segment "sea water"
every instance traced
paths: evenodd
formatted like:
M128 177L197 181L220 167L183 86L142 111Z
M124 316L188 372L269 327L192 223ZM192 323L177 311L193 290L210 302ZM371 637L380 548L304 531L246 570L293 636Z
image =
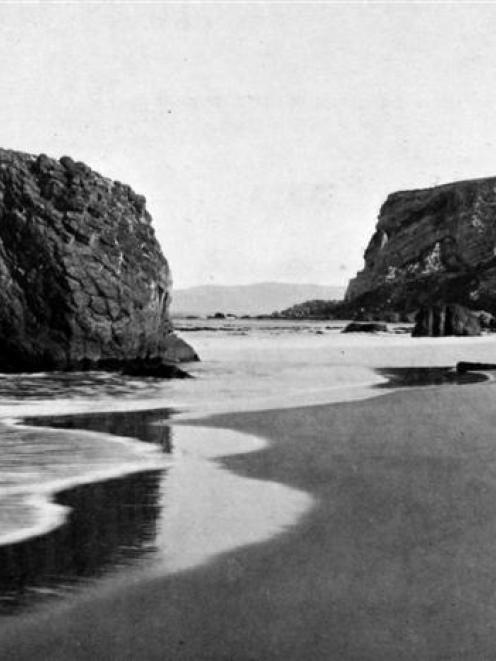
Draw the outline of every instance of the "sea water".
M342 324L238 320L234 321L183 321L180 332L197 350L203 361L187 366L194 379L167 381L97 373L0 375L0 563L8 567L2 582L7 600L29 588L44 592L54 577L58 594L63 577L99 575L106 569L150 559L165 572L191 568L224 551L263 540L291 526L313 506L309 495L279 484L238 477L224 469L216 458L261 449L264 440L230 431L172 425L173 420L195 418L217 412L267 409L352 400L379 395L387 378L378 368L437 366L453 366L457 360L496 362L496 340L491 336L477 338L413 339L402 332L376 335L342 334ZM19 550L29 547L30 552L23 555ZM86 490L82 485L101 485ZM0 575L0 603L3 595Z

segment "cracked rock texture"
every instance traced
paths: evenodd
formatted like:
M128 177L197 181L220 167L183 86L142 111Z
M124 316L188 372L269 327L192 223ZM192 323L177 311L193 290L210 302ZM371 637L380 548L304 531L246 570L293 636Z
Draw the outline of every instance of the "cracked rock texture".
M365 267L349 284L346 296L347 304L356 309L363 309L375 313L389 311L408 313L422 306L443 303L459 303L474 309L482 309L496 313L496 177L452 183L428 189L398 192L389 196L381 209L376 229L365 252Z
M58 161L44 155L36 156L0 149L0 371L60 369L118 369L132 362L159 358L169 362L196 359L194 351L173 334L168 312L171 284L169 267L154 234L144 197L133 192L129 186L103 177L82 163L65 156Z

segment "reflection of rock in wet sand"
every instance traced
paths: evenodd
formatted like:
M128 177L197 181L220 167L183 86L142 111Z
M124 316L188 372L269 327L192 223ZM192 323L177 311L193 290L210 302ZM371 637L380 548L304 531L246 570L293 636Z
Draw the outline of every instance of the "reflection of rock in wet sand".
M57 501L71 508L71 512L66 524L47 535L10 546L0 547L0 613L6 614L31 603L38 598L60 593L82 580L100 576L105 572L121 566L133 565L155 549L153 545L159 513L159 490L162 471L148 471L102 482L84 485L59 494Z
M50 594L57 595L83 580L102 576L129 565L143 566L143 562L160 574L175 572L207 563L215 556L240 547L259 543L292 527L310 507L313 501L306 493L275 482L239 476L227 470L223 464L224 457L254 452L266 446L261 438L228 430L177 425L172 429L162 423L169 411L163 409L132 412L103 413L28 419L24 422L50 427L97 431L136 438L158 444L167 452L171 451L173 433L175 459L166 471L154 470L74 488L60 493L57 501L71 510L67 523L49 534L27 542L0 548L0 612L8 613Z
M39 426L68 429L79 429L129 437L161 446L164 452L171 453L170 429L166 426L153 424L171 417L171 409L164 408L138 411L126 411L87 413L71 415L34 417L24 419L25 424Z
M72 509L67 521L62 527L46 535L13 545L0 547L0 611L5 613L16 609L38 597L57 594L81 580L99 576L120 566L134 563L153 551L158 519L161 509L160 491L162 471L147 471L100 482L82 485L60 493L56 501ZM152 421L165 419L169 411L163 409L155 411L105 413L39 418L30 418L26 424L69 429L82 429L132 437L158 444L168 453L171 449L170 427L153 425Z

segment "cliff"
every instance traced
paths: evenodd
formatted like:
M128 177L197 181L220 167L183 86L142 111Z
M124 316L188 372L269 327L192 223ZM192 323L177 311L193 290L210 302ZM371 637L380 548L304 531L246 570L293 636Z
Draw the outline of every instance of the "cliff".
M366 310L373 313L388 311L408 313L423 305L430 305L438 303L459 303L472 308L496 312L496 177L458 182L427 189L399 192L390 195L382 206L376 228L365 252L365 266L349 284L346 295L346 304L349 309Z
M149 360L172 362L197 358L194 351L173 334L168 312L171 284L170 270L154 234L144 197L133 192L129 186L103 177L84 164L65 156L58 161L44 155L36 156L0 149L0 371L58 369L119 368Z

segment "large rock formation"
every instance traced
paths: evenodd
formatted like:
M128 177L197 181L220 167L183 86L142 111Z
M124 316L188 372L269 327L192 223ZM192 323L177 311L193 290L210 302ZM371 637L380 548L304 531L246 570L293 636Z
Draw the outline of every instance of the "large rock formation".
M101 176L84 164L65 156L58 161L44 155L36 156L0 149L0 371L97 368L119 368L149 359L170 361L189 360L196 358L194 351L173 334L168 312L171 283L170 271L154 234L144 197L136 194L128 186Z
M481 334L481 325L477 315L463 306L456 304L441 304L431 306L425 306L421 307L416 316L414 329L412 335L417 337L422 336L436 337L441 336L476 336Z
M496 177L454 183L427 189L394 193L388 197L381 209L376 229L365 252L365 268L349 283L346 299L349 309L364 310L378 314L390 311L408 313L424 305L443 303L459 303L475 309L483 309L492 313L496 311Z

